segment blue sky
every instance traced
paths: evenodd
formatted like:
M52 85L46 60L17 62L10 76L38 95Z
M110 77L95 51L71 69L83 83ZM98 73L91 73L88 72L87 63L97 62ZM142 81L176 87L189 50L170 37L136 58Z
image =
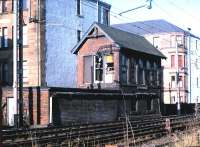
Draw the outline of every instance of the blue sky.
M106 2L112 5L111 14L111 24L122 23L138 21L150 20L155 19L164 19L186 30L189 26L192 30L192 33L200 37L200 0L153 0L152 5L152 9L142 8L127 13L122 15L122 17L118 15L117 14L123 11L137 7L142 5L145 4L145 0L103 0Z

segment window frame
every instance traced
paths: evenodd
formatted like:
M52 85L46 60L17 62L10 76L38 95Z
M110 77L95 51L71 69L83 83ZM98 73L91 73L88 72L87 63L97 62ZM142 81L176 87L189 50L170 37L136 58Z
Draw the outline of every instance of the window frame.
M181 68L182 68L184 64L183 59L183 55L178 55L178 67Z
M175 68L175 55L171 55L171 68Z
M105 68L103 69L104 75L104 82L107 83L113 83L114 79L114 54L112 53L110 54L105 54L103 58L104 62L104 66Z
M23 0L23 10L28 10L29 7L28 0Z
M160 40L159 36L154 36L153 39L153 45L155 48L159 48L160 44L160 41L159 38ZM155 45L156 45L156 46L155 47Z
M176 86L176 76L172 75L174 76L171 76L171 88L175 88Z
M8 8L6 3L8 2L5 0L1 0L0 3L1 7L0 10L1 8L0 13L7 13L8 12Z
M183 45L183 35L176 35L176 38L175 43L176 41L178 45Z
M81 30L77 30L77 42L79 42L81 40L82 36L82 31Z
M93 66L94 64L94 83L103 83L104 79L104 65L103 56L99 56L99 57L103 58L101 59L102 61L102 67L98 68L96 66L96 57L98 57L98 56L94 56L94 60L93 60L94 62ZM96 75L97 77L96 72L97 74L96 70L102 70L102 75L101 80L96 79ZM101 65L100 64L100 66L101 66Z
M82 16L82 0L76 0L76 15L78 16Z

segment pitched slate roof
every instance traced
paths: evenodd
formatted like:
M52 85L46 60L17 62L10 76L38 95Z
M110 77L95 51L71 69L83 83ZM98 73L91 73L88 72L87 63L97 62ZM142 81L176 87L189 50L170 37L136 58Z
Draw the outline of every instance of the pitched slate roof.
M125 48L133 50L139 52L148 54L157 56L163 58L165 58L165 56L149 42L143 37L135 34L131 33L115 28L101 24L97 23L94 23L87 32L82 39L75 47L73 50L73 53L76 54L79 50L82 45L85 41L87 36L91 31L94 27L96 27L100 29L105 33L105 35L122 48Z
M159 19L157 20L140 21L136 22L128 23L118 24L112 25L113 27L126 31L133 33L139 34L140 35L153 34L162 33L179 32L185 33L187 35L191 35L193 37L200 39L200 38L192 34L187 31L186 31L171 23L167 22L168 21L161 19Z

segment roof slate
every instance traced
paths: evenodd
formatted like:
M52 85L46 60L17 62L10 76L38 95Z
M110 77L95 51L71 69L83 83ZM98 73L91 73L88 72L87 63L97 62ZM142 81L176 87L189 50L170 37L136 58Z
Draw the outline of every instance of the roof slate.
M73 53L76 54L80 48L81 46L85 41L87 36L90 32L95 26L99 28L117 44L122 48L125 48L130 49L135 51L152 55L157 56L163 58L165 58L165 56L149 42L143 37L135 34L131 33L115 28L98 23L94 23L87 32L82 39L73 50Z
M167 20L160 19L155 20L141 21L129 23L118 24L112 25L113 27L126 31L137 34L142 35L151 34L164 33L177 32L181 32L186 34L187 35L191 35L193 37L200 39L200 38L192 34L187 31L184 30L173 24L166 21Z
M164 55L156 48L149 42L143 37L135 34L124 31L111 27L105 26L107 25L98 24L98 25L109 37L113 39L113 41L119 45L119 46L123 48L132 49L132 50L144 53L161 57L164 57Z

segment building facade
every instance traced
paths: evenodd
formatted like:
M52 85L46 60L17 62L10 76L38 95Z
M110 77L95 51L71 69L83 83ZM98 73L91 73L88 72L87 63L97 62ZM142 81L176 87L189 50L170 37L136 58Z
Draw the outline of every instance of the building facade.
M200 92L199 94L200 89L199 82L200 82L199 77L200 79L200 39L199 37L191 36L193 35L188 35L188 43L190 43L189 47L190 53L188 57L188 61L189 69L188 68L189 74L187 75L191 75L189 77L188 83L189 82L189 100L190 103L199 103L200 101Z
M154 47L143 37L130 33L111 27L100 24L93 24L88 31L85 36L74 49L74 52L77 56L77 67L78 73L77 75L78 79L77 83L77 87L81 88L98 89L103 89L120 90L123 94L132 96L132 100L134 100L137 104L133 105L133 107L143 107L145 111L152 111L151 106L156 103L159 109L159 102L161 97L162 75L161 59L166 57Z
M46 87L76 87L76 58L71 52L72 49L77 43L81 39L82 35L95 20L106 25L109 25L109 19L110 5L98 0L72 0L68 1L64 0L59 1L43 0L23 0L23 87L35 87L39 86ZM1 39L0 46L0 79L3 83L3 87L11 87L13 84L13 39L14 11L14 1L10 0L0 1L0 35ZM14 114L16 106L13 96L10 95L6 96L5 94L3 98L9 107L6 107L7 114L10 119L9 124L13 126L14 120ZM27 105L25 101L23 105Z
M162 61L162 66L164 67L163 78L164 83L163 86L163 102L167 104L173 104L179 102L186 103L195 102L200 93L196 92L199 90L198 83L200 73L199 72L198 67L199 61L198 63L199 57L199 38L189 32L182 29L164 20L154 20L150 21L147 21L115 25L113 26L129 32L136 33L143 36L147 39L165 55L167 59ZM138 29L142 27L144 29Z
M71 53L71 49L75 46L82 36L87 30L94 21L109 25L109 17L110 5L97 0L74 0L68 1L64 0L60 1L56 1L46 0L46 14L45 18L46 22L45 36L46 42L46 61L45 65L46 71L45 76L47 86L73 87L77 86L76 85L76 57Z
M37 0L23 0L23 22L24 20L23 29L23 78L24 86L50 86L71 87L75 87L76 83L76 77L74 76L76 73L76 63L74 55L71 54L71 50L76 44L91 24L95 21L109 25L109 12L111 6L103 2L95 0L73 0L69 1L61 0L63 1ZM3 81L5 86L12 86L12 61L12 54L13 22L14 18L13 9L13 2L9 0L1 1L0 8L1 46L0 72L0 77Z

